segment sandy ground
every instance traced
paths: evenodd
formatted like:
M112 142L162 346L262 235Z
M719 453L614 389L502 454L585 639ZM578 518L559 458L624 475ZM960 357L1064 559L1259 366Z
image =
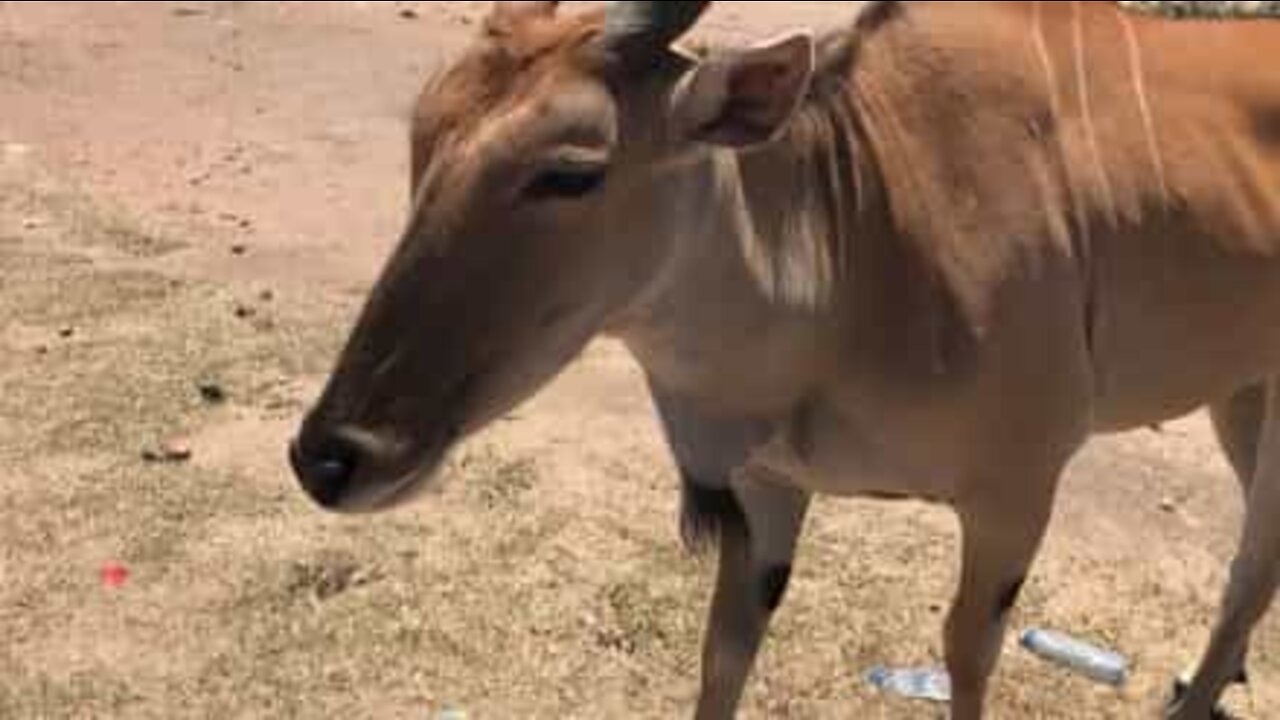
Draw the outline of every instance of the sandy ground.
M546 394L458 453L444 488L412 509L375 519L345 520L321 515L301 496L283 463L285 440L326 372L353 311L397 232L405 199L405 116L420 81L471 33L485 3L20 3L0 2L0 579L0 718L429 718L444 708L461 708L472 718L683 717L696 693L698 641L711 566L683 555L675 535L676 484L633 364L615 345L599 343ZM1238 494L1201 417L1165 429L1098 442L1073 466L1047 548L1017 614L1016 626L1048 625L1111 644L1134 658L1136 677L1124 691L1102 689L1031 659L1010 643L996 686L996 718L1154 718L1170 677L1193 663L1206 637L1239 520ZM860 679L871 664L937 662L941 616L955 576L955 527L947 512L914 504L823 501L808 529L795 584L750 688L745 718L939 718L938 709L879 696ZM831 19L831 3L723 3L702 31L739 39ZM1274 618L1257 632L1253 691L1231 698L1244 719L1280 716L1280 627ZM141 455L179 438L194 455L188 462L148 463ZM130 571L123 587L104 585L101 570L114 562ZM225 400L203 397L210 384L226 392Z

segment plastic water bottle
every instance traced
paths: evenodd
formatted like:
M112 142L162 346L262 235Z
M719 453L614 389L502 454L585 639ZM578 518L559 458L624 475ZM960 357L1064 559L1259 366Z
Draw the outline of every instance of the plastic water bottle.
M876 667L867 672L866 679L871 685L883 691L890 692L906 698L924 700L947 704L951 698L951 691L949 675L945 670L934 668L891 669L883 667Z
M1032 629L1023 634L1021 641L1022 646L1037 656L1076 671L1096 681L1119 687L1127 681L1129 671L1128 662L1124 657L1057 632L1040 629Z

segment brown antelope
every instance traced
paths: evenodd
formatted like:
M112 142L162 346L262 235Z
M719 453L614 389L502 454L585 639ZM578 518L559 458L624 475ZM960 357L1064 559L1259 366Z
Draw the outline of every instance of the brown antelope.
M623 340L644 368L684 483L683 530L688 542L716 536L721 558L707 632L698 719L732 717L771 616L782 600L810 495L919 497L954 506L963 529L963 570L944 633L954 719L979 719L1007 620L1045 531L1063 467L1091 434L1142 427L1208 406L1249 501L1246 525L1216 630L1193 681L1170 705L1173 720L1208 720L1224 687L1243 675L1250 631L1269 606L1280 577L1280 101L1280 24L1178 22L1125 13L1109 2L862 2L843 28L696 56L671 47L704 11L707 2L616 2L602 12L558 13L556 2L499 2L473 47L425 89L413 121L411 218L323 394L291 449L291 461L310 496L330 510L372 511L402 503L427 483L451 447L537 392L599 334Z

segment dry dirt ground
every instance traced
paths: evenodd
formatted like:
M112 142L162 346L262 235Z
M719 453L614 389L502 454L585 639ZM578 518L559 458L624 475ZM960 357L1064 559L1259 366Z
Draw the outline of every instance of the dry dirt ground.
M344 330L398 228L405 197L404 117L422 77L471 33L484 3L3 3L0 13L0 718L428 718L457 707L473 718L683 717L695 695L698 641L711 566L683 555L675 535L676 484L633 364L615 345L598 344L544 395L458 454L443 489L410 510L372 519L337 519L319 514L296 489L282 461L287 436L327 370ZM1099 442L1072 467L1048 546L1017 614L1016 627L1045 624L1110 644L1132 656L1137 675L1124 691L1105 690L1031 659L1010 643L996 689L995 718L1154 718L1170 677L1192 663L1205 640L1240 516L1235 487L1200 417L1164 429ZM938 718L938 709L881 697L860 679L870 665L937 662L941 615L955 576L955 528L947 512L914 504L823 501L808 530L796 581L752 683L745 718ZM708 35L743 37L830 19L839 6L819 3L724 4L703 28ZM1274 618L1257 633L1253 690L1232 699L1243 718L1280 717L1280 626ZM147 463L141 452L178 437L191 447L189 463ZM123 587L104 586L101 569L121 563L130 573ZM200 387L222 387L226 400L203 397Z

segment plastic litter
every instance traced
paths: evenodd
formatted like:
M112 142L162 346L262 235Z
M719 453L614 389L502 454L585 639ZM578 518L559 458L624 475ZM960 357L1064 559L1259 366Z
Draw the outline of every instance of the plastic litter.
M1095 681L1119 687L1126 683L1129 675L1129 664L1127 659L1116 653L1057 632L1041 629L1030 629L1022 635L1021 646L1041 658L1075 671Z
M104 565L100 572L100 577L102 585L107 589L112 590L117 590L126 585L130 577L130 573L127 567L122 564L114 562L109 562Z
M922 700L940 703L950 703L951 691L949 675L943 668L909 668L897 669L877 667L867 671L866 679L873 686L883 691L911 699Z

